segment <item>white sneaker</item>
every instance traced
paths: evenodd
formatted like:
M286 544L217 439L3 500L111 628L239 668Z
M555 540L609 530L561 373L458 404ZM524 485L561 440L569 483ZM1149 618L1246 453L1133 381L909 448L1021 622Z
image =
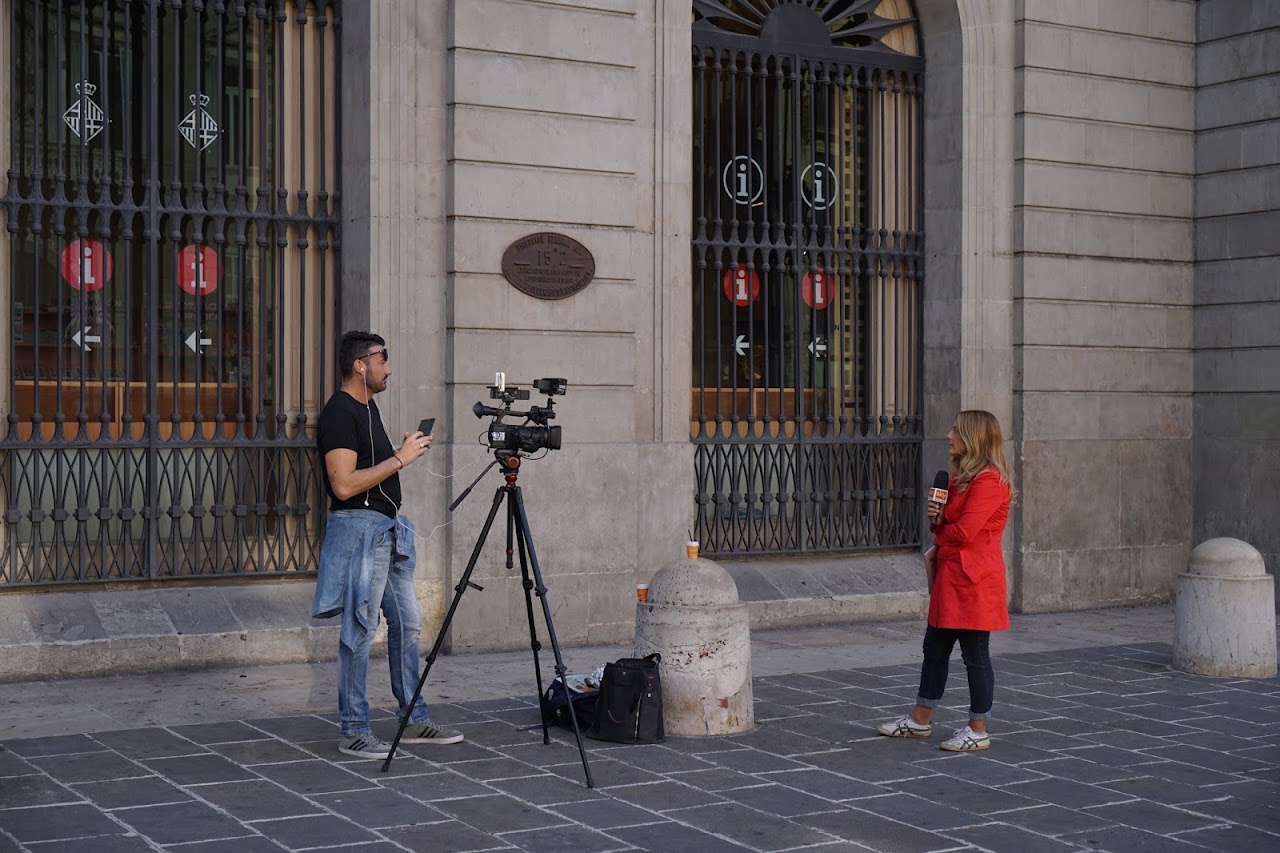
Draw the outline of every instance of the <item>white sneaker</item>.
M991 745L989 736L986 732L980 733L976 732L967 725L956 730L953 736L940 744L942 750L958 752L984 750L988 749Z
M930 736L932 729L931 724L920 724L911 719L910 715L905 715L898 719L881 724L877 728L878 734L890 737L903 737L926 738Z

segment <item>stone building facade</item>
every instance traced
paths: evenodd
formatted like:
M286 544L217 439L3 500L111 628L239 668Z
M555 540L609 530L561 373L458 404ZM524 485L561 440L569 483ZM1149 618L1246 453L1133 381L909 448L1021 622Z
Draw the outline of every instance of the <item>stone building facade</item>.
M908 482L891 488L918 511L918 490L945 461L945 434L957 409L988 408L1004 423L1021 491L1006 540L1013 607L1029 612L1166 601L1193 545L1215 535L1248 539L1277 571L1280 449L1280 99L1280 6L1258 0L887 0L853 7L908 21L923 81L917 118L894 119L915 140L919 202L894 202L924 242L918 269L906 267L916 314L878 352L907 346L912 378L890 411L888 384L865 386L888 415L919 426ZM499 370L521 385L546 375L569 379L569 394L557 400L565 447L524 465L521 481L562 644L628 641L634 628L633 584L679 553L699 514L692 404L698 332L690 247L698 232L694 20L740 4L662 0L391 0L320 5L328 17L316 50L282 47L309 62L306 82L285 83L280 99L333 100L329 119L301 118L293 142L329 133L334 143L315 165L287 166L311 189L312 233L324 233L332 209L340 238L322 245L337 267L303 257L283 270L330 282L328 311L303 311L308 337L282 330L305 364L323 365L335 327L377 329L394 351L392 388L380 398L391 434L436 415L440 438L425 472L405 473L406 509L419 528L419 594L438 625L488 508L492 474L455 513L446 509L492 454L472 439L485 427L470 411ZM519 573L505 569L498 530L475 573L484 591L465 594L451 637L454 650L524 646L528 629ZM564 300L537 300L513 288L502 273L504 250L525 235L551 230L589 248L596 274L586 289ZM889 559L919 552L919 524L887 548L826 548L822 558L850 576L875 575ZM297 391L296 412L314 412L334 377L318 367ZM787 550L752 572L801 572L812 557ZM340 186L340 204L315 209L315 185ZM29 422L15 391L4 413ZM891 124L868 125L868 151ZM749 544L727 556L750 561Z
M1007 542L1015 608L1042 611L1166 601L1194 543L1214 535L1238 535L1263 549L1274 572L1275 448L1280 431L1275 278L1276 145L1274 9L1230 0L1008 1L915 1L925 58L924 228L929 248L923 288L925 471L943 465L942 439L955 409L984 406L1005 423L1023 491ZM393 134L416 161L426 136L442 152L398 214L383 210L369 219L401 234L411 220L436 231L436 309L457 317L437 343L456 371L442 386L481 388L489 371L526 353L583 353L563 370L591 388L573 390L573 450L542 463L534 481L559 494L586 489L588 514L537 504L539 529L557 529L553 564L579 566L587 639L625 637L631 616L625 593L632 580L674 553L691 507L667 499L690 470L685 424L687 279L683 252L689 232L689 3L580 3L546 6L497 0L473 4L420 4L412 15L371 20L370 41L388 48L370 54L417 74L372 73L370 105L386 105L370 126L403 128L406 112L420 132ZM593 314L516 300L497 268L503 246L534 222L584 226L603 266ZM376 295L370 309L389 317L417 307ZM612 484L638 509L620 524ZM601 433L627 437L620 447L583 438ZM470 426L463 395L454 433ZM371 271L394 261L370 251ZM472 618L493 643L493 621ZM512 631L523 616L511 606Z

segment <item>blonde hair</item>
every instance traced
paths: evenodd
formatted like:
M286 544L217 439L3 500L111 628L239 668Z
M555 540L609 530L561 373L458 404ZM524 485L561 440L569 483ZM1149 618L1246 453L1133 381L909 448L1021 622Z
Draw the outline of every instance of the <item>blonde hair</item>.
M981 410L965 410L956 414L954 430L965 445L965 453L957 459L953 459L951 465L957 491L964 491L975 476L988 467L994 467L1001 481L1009 487L1011 501L1017 495L1010 468L1005 459L1002 433L998 420L991 413Z

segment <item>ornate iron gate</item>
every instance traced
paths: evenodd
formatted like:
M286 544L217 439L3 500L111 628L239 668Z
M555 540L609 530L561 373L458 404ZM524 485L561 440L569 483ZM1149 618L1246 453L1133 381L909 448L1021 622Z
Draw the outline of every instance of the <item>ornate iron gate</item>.
M7 417L0 445L0 586L295 573L315 568L323 495L312 440L313 415L332 379L329 349L334 318L338 236L336 69L338 16L335 0L44 0L11 3L7 94L1 103L0 157L9 162L1 256L6 261L7 364L0 362L0 388L7 390Z
M918 544L921 434L920 291L923 271L921 117L923 72L909 0L694 0L694 186L693 190L694 372L691 436L696 446L696 534L709 553L742 554L838 551Z

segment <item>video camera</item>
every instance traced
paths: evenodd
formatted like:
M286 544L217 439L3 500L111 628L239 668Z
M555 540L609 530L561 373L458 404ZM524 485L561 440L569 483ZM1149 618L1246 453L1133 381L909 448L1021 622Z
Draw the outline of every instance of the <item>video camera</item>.
M503 401L501 406L489 406L477 401L472 409L477 418L494 417L486 432L488 446L498 452L499 456L534 452L541 449L556 450L561 449L562 427L547 425L555 417L553 396L566 394L568 382L562 378L537 379L532 385L539 393L547 395L546 406L531 405L528 410L521 411L511 408L515 402L530 399L530 390L506 386L504 373L496 373L494 385L489 388L490 398ZM524 418L523 424L508 424L503 420L510 417Z

